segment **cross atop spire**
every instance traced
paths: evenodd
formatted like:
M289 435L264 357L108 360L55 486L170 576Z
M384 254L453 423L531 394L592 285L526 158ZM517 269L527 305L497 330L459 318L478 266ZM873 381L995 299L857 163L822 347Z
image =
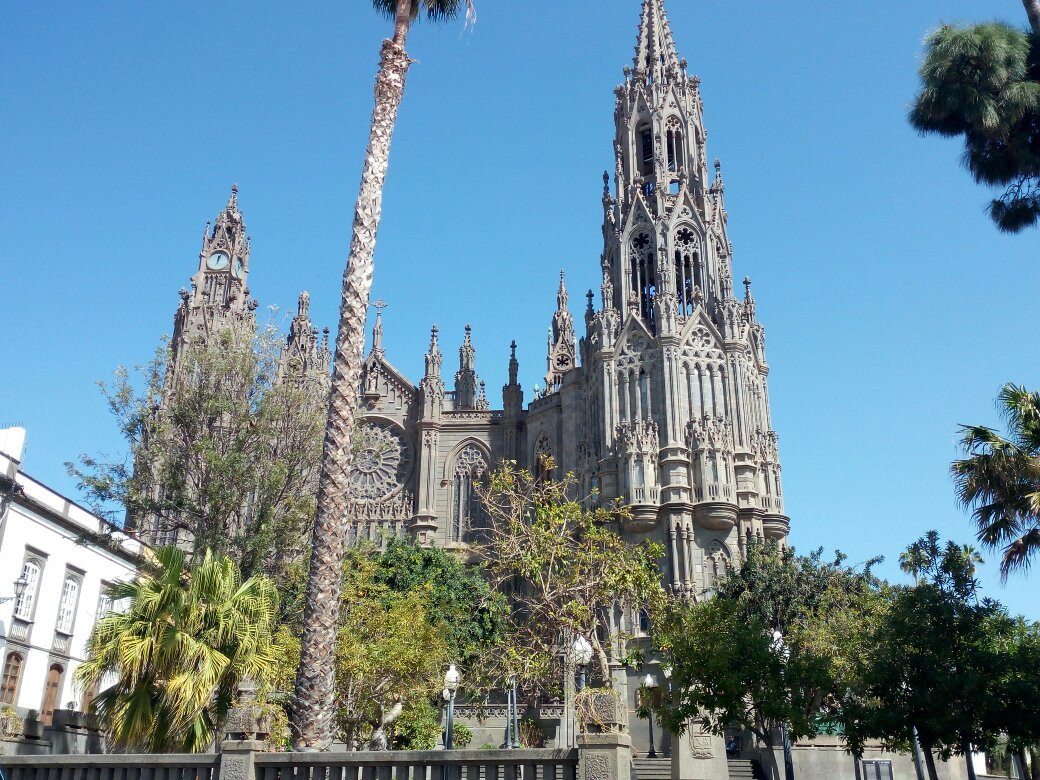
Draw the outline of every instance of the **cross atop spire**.
M664 8L664 0L643 0L643 5L634 61L635 71L641 71L655 82L663 81L670 70L677 74L682 68Z

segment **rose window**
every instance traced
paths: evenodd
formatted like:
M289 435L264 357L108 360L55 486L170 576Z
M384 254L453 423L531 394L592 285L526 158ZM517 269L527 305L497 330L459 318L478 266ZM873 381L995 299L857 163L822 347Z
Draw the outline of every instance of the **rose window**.
M387 497L402 487L410 472L411 458L408 446L398 431L387 426L370 423L364 425L360 435L361 439L357 446L349 479L352 500L377 500Z

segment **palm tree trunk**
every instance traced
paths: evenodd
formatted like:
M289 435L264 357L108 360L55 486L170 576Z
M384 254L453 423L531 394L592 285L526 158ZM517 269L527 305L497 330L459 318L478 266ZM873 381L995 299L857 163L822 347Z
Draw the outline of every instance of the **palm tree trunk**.
M1033 32L1040 34L1040 0L1023 0L1023 4L1027 13L1031 27Z
M364 328L373 270L373 259L392 135L410 61L403 47L408 28L400 29L400 12L394 40L384 40L375 87L375 102L358 199L355 208L350 252L343 278L341 307L314 525L301 652L293 705L294 742L298 749L327 749L333 738L334 694L334 653L338 621L347 510L351 439L354 428L364 347Z

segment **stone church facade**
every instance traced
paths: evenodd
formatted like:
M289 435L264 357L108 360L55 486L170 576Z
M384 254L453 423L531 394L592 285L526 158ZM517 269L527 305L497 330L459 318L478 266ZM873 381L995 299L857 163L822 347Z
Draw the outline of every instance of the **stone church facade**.
M596 494L604 503L619 497L632 511L623 531L633 543L648 539L666 546L662 577L675 594L698 599L710 591L715 577L740 556L750 538L786 539L789 523L784 511L777 437L771 423L765 339L747 277L737 298L721 165L709 166L699 82L678 54L661 0L643 0L634 62L615 91L614 173L603 176L601 279L598 295L589 289L580 322L576 324L562 273L547 344L545 384L526 405L513 342L499 408L494 410L476 370L476 355L468 325L458 350L457 371L447 366L438 328L432 328L423 376L416 383L390 362L383 340L382 301L376 301L371 350L365 359L360 397L360 443L351 477L352 504L346 521L349 540L381 542L394 535L411 534L425 543L464 550L477 507L476 487L499 462L507 459L536 472L543 456L551 456L559 473L574 473L582 496ZM234 186L226 206L204 232L198 268L176 311L167 382L180 381L187 347L228 328L253 337L257 303L249 297L250 244ZM309 318L307 293L302 294L282 353L279 381L310 381L318 394L328 391L330 357L328 328L321 337Z
M493 409L475 368L475 352L467 325L454 374L445 364L440 332L433 328L422 378L416 384L389 361L382 339L381 303L375 319L372 348L365 361L361 391L363 444L354 468L349 538L376 540L408 530L424 541L449 548L464 548L474 511L474 486L497 463L508 458L535 472L541 455L551 455L559 472L574 472L584 496L596 490L605 502L620 496L633 514L623 531L632 542L649 539L663 543L668 551L663 576L673 592L697 599L710 590L715 576L740 555L749 538L786 539L789 523L784 511L777 437L771 423L764 336L748 278L736 297L721 166L716 160L710 177L699 83L680 59L660 0L644 1L634 62L615 91L614 175L604 174L600 294L587 293L579 338L562 274L547 347L545 384L525 408L514 343L499 409Z

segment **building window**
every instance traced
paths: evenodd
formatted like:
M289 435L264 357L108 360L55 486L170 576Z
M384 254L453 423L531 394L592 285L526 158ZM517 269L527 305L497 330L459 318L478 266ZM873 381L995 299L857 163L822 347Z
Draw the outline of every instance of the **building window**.
M872 761L863 761L864 776L864 780L893 780L893 776L892 761L870 760Z
M554 479L556 465L551 444L546 434L542 433L536 446L535 455L535 478L537 482L546 482Z
M68 635L72 635L80 585L79 579L71 575L67 575L64 582L59 607L58 619L56 626L57 631Z
M648 127L640 130L641 150L641 160L644 164L643 174L652 172L652 165L654 157L654 151L652 130Z
M33 611L41 567L38 561L30 559L24 562L21 574L27 583L25 590L17 599L14 611L14 616L20 619L28 621L32 619Z
M479 497L474 484L483 477L487 470L487 464L481 451L475 445L469 445L459 453L456 460L455 473L452 485L452 506L451 541L462 542L471 528L480 511Z
M2 678L0 678L0 704L14 705L23 663L23 658L21 654L16 652L11 652L7 655L4 666Z
M48 726L52 725L53 713L57 707L62 677L64 672L64 667L59 664L52 664L48 671L46 679L43 702L41 709L41 721L44 726Z
M109 612L113 611L114 605L113 600L109 592L110 585L107 583L102 583L97 610L96 621L104 618Z

